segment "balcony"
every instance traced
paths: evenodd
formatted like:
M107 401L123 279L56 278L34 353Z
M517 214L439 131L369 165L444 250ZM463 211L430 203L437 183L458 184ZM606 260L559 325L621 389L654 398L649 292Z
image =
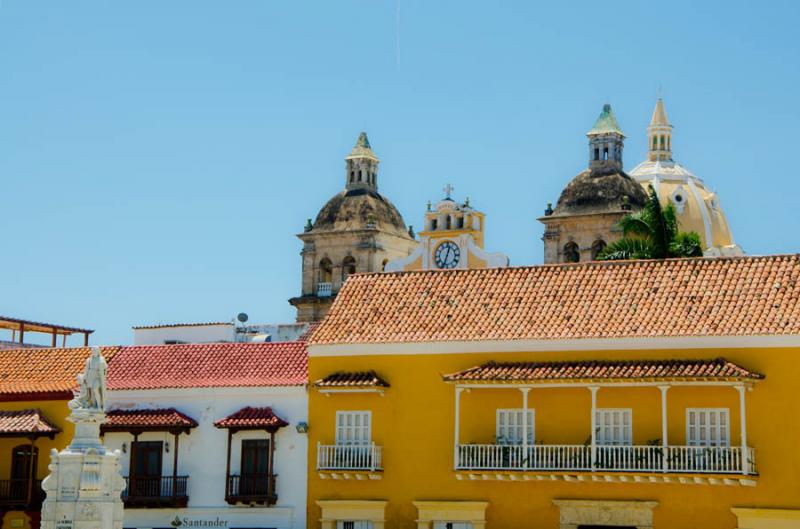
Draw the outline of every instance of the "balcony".
M26 510L39 508L44 498L44 493L41 488L41 480L34 480L31 488L29 486L29 480L25 479L8 479L4 480L0 480L0 507L7 509L17 509Z
M361 445L327 445L317 444L317 469L328 471L369 471L373 472L382 470L381 453L381 447L372 443Z
M188 503L187 487L189 476L168 476L142 477L134 476L133 478L125 477L126 488L121 497L126 507L186 507Z
M327 298L332 296L332 282L319 282L317 288L317 297L323 298Z
M276 486L276 475L252 474L244 474L242 475L232 475L228 476L226 487L226 502L230 504L243 503L250 504L254 503L259 504L274 505L277 501Z
M603 446L577 445L535 445L531 446L484 444L458 444L456 470L491 471L549 471L679 473L743 474L742 447L666 446L666 452L663 446ZM753 448L747 448L747 464L750 472L755 472L755 453Z

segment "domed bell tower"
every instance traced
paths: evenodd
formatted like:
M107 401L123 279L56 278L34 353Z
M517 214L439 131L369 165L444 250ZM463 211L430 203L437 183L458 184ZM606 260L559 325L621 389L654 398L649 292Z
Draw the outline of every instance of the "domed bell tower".
M594 126L588 133L590 153L590 170L608 170L612 172L622 171L622 158L625 137L618 124L610 105L606 103Z
M381 272L388 261L407 256L416 246L416 242L394 205L385 197L378 193L378 172L379 160L371 147L366 133L362 132L345 161L345 187L322 207L313 223L309 218L303 232L296 236L303 242L301 294L288 300L297 310L297 322L313 322L323 319L337 294L350 275L363 272Z

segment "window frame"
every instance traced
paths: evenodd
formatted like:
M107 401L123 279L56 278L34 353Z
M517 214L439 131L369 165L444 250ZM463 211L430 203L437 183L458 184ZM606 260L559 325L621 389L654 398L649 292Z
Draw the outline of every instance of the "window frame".
M521 423L523 408L497 408L495 416L496 421L495 426L495 442L499 445L505 445L518 446L523 444L523 437L519 437L515 434L512 440L507 433L510 428L518 432L522 427ZM535 408L527 408L529 422L526 425L528 432L528 445L533 445L535 441ZM508 420L512 415L515 421L520 421L511 426ZM501 428L506 429L506 435L501 435ZM501 426L501 417L504 417L504 424ZM504 442L500 442L501 437L508 440Z
M372 424L372 412L368 410L336 410L335 435L335 444L338 446L369 446L372 442L371 430ZM356 435L343 435L342 430L359 428L360 432ZM340 418L350 416L354 418L353 424L347 425L342 425ZM366 424L355 425L355 418L368 419ZM365 440L360 438L365 436Z
M696 447L730 447L731 419L730 409L725 407L686 408L686 445ZM712 444L710 435L712 426L710 420L713 414L718 414L715 426L717 430L717 444ZM693 413L699 418L700 414L706 414L705 425L698 424L692 425L690 421ZM694 438L690 435L693 427L698 435L701 427L706 430L705 439L700 439L699 436ZM720 429L724 427L724 440L722 437ZM724 425L718 420L724 416Z
M595 413L595 429L596 427L595 437L596 445L601 446L633 446L632 426L633 422L632 408L596 408ZM609 442L604 434L604 428L609 428L612 434L611 437L614 437L613 432L616 427L620 428L622 440ZM621 414L621 424L617 425L612 424L606 425L603 419L609 417L613 417L616 414ZM627 426L625 423L626 414L628 419Z

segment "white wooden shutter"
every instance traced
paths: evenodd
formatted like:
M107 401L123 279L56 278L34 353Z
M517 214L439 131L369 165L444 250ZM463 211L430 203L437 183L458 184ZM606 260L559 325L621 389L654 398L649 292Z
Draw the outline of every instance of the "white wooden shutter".
M496 414L496 440L497 444L522 444L523 413L523 409L497 409ZM535 420L535 414L533 409L528 409L526 429L527 429L528 444L534 444Z
M371 521L357 520L352 520L348 521L337 521L336 528L339 529L372 529L373 526Z
M729 411L727 408L687 408L687 444L690 446L729 446L730 441L729 436L730 432Z
M336 445L366 445L371 443L371 412L367 411L338 411L336 415Z
M632 409L602 408L596 410L596 426L598 430L596 437L598 445L632 445Z
M472 522L434 522L434 529L472 529L473 527Z

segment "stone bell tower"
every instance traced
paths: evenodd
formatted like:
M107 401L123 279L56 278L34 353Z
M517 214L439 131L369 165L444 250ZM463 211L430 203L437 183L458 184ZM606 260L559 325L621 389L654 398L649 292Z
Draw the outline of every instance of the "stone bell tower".
M290 299L289 303L297 307L297 322L312 322L321 320L327 313L335 297L349 275L359 272L381 272L389 261L406 256L414 250L416 242L395 206L384 196L378 192L378 176L379 160L372 149L366 133L362 132L345 160L345 176L344 189L335 195L322 207L313 223L309 219L303 232L296 236L303 242L301 295Z

